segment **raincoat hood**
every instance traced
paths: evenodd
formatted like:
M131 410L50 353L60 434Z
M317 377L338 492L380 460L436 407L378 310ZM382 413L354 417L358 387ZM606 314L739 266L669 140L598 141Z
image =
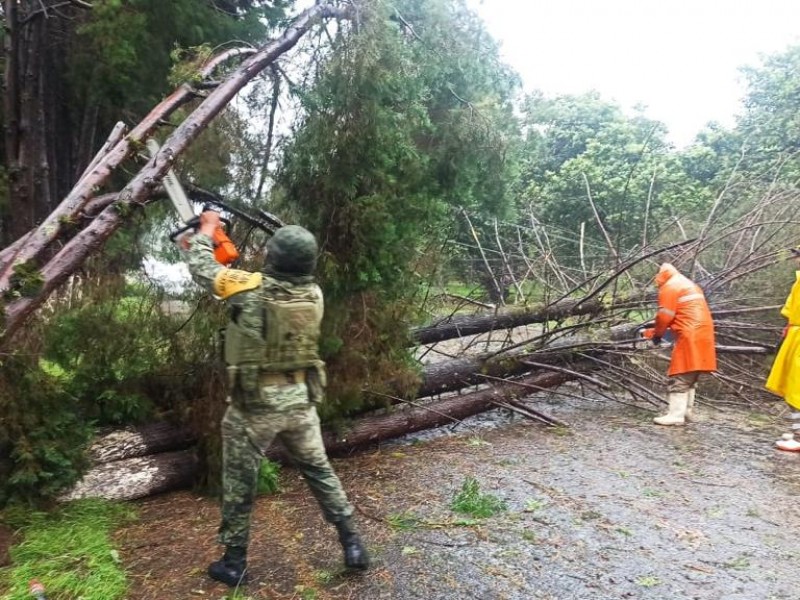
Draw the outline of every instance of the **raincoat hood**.
M655 277L655 281L656 285L660 287L664 285L671 277L680 273L672 264L668 263L663 263L660 267L659 271Z

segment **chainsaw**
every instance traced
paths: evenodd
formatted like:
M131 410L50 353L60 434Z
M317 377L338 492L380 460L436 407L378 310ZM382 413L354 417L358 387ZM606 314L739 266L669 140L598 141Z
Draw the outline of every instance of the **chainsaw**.
M179 217L185 224L170 234L170 240L174 242L188 231L196 231L199 226L199 217L195 213L191 204L179 180L171 168L163 178L163 184L169 198ZM235 245L230 239L222 226L215 230L213 237L214 252L215 260L224 266L229 266L239 258L239 253ZM161 146L151 137L147 142L147 147L151 157L155 157ZM203 210L214 210L219 213L220 203L216 203L218 208L210 204L204 206ZM230 221L223 218L222 220L226 227L230 230Z

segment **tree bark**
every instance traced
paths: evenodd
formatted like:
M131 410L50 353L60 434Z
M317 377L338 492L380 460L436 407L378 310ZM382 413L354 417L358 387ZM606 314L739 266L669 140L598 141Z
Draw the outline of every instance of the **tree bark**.
M74 32L86 10L75 5L44 0L6 0L4 4L5 52L4 125L5 129L4 162L8 170L8 197L10 209L0 238L4 244L22 236L54 208L54 200L69 190L74 163L73 124L68 113L65 88L66 58Z
M533 359L533 354L524 351L511 354L507 354L496 357L488 354L450 360L435 364L427 365L423 372L422 382L416 394L417 398L425 397L461 389L468 386L485 383L491 378L505 378L520 375L533 369L523 361ZM563 362L568 359L554 354L545 356L537 356L536 360L545 363Z
M531 395L532 390L523 386L530 386L538 388L551 388L574 378L568 374L564 373L547 372L534 374L520 379L515 383L506 383L495 385L485 389L418 407L358 420L346 433L324 432L323 437L326 449L331 454L340 454L404 435L449 424L496 407L495 403L507 400L513 400Z

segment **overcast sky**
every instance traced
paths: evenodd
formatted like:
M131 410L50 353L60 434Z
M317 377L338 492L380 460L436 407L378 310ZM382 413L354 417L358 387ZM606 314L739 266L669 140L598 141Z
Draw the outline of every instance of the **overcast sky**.
M646 105L646 115L667 124L673 142L680 146L687 144L708 121L714 120L732 126L745 89L738 68L744 65L758 66L761 56L785 50L788 46L800 43L800 0L467 0L468 4L486 21L489 32L500 42L504 59L522 76L526 89L540 89L549 95L597 90L606 100L614 100L625 108L638 104Z

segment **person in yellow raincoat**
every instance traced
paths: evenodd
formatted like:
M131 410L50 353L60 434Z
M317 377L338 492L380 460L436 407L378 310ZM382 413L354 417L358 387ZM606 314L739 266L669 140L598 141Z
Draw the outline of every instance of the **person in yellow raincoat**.
M667 398L669 407L667 415L654 418L655 423L661 425L681 425L692 419L697 381L702 373L716 371L717 366L713 320L702 289L669 263L662 263L654 281L659 288L658 307L654 327L643 330L642 336L652 340L657 346L668 329L674 334L675 338L668 374Z
M775 359L766 384L768 390L782 397L794 410L791 416L800 423L800 400L800 246L791 249L796 269L794 283L784 305L781 310L781 315L787 319L788 323L784 331L784 338ZM800 452L800 441L795 440L791 434L786 434L783 439L777 441L775 445L779 449L787 451Z

